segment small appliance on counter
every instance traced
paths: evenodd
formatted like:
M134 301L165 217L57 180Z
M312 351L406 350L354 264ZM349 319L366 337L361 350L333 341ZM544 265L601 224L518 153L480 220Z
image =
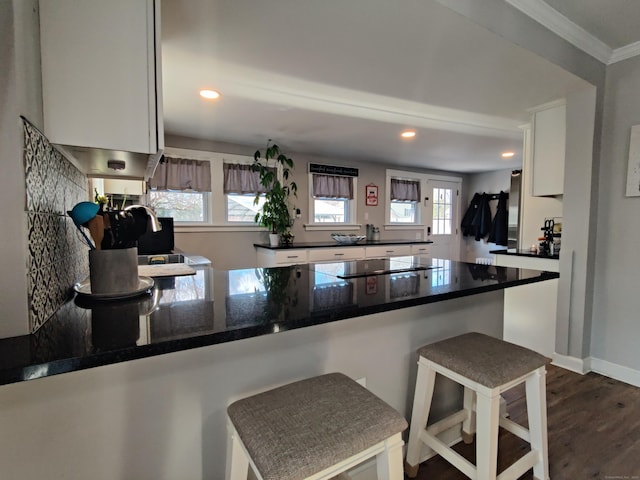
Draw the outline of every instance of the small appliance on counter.
M553 217L551 218L545 218L544 225L541 229L543 232L543 236L538 239L540 241L538 250L539 254L553 256L559 254L561 246L561 241L562 223L556 220L562 220L561 217Z

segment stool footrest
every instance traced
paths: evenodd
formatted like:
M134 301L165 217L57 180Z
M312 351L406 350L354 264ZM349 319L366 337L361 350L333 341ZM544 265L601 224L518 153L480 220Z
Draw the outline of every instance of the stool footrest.
M435 436L441 433L458 424L462 423L466 419L468 415L467 411L463 409L433 424L426 428L426 431L430 434Z
M529 430L507 418L501 416L500 421L500 426L525 441L531 442Z
M420 439L429 447L448 461L453 464L469 478L476 478L476 467L464 457L456 452L435 436L430 434L426 431L421 432Z
M522 476L527 471L539 462L540 458L540 453L533 449L518 460L497 476L497 480L516 480Z

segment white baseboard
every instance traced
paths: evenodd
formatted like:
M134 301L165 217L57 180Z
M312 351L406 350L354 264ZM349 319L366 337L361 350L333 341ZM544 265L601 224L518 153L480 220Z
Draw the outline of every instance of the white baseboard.
M584 359L554 353L553 357L552 364L560 367L580 374L584 374L592 371L610 378L624 382L633 386L640 387L640 371L635 369L593 357L588 357Z
M560 367L580 374L584 374L590 371L589 359L582 359L575 357L554 353L552 359L552 364Z
M589 358L590 362L591 371L624 382L633 386L640 387L640 371L624 366L616 364L603 360L591 357Z

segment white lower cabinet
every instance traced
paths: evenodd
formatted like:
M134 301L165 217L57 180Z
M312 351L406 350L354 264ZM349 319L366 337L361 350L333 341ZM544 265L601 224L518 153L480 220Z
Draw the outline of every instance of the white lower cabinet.
M411 245L411 254L414 255L429 255L430 253L430 245L426 244L415 244Z
M266 267L283 266L308 263L308 255L306 249L296 249L276 250L261 248L257 248L257 263L259 267Z
M388 244L390 245L336 247L296 249L273 249L256 246L258 267L270 267L319 262L341 261L357 260L367 258L376 258L393 256L424 255L429 255L429 244Z
M348 260L353 260L365 258L365 248L351 247L342 248L340 247L334 247L332 248L314 248L308 250L308 261L311 262L333 261Z
M558 291L558 279L555 279L504 289L504 308L503 339L538 352L548 357L553 357L555 350L556 327ZM509 255L497 254L495 264L501 266L559 272L559 260Z
M385 245L383 246L375 246L369 247L368 245L365 249L365 253L367 258L383 257L403 255L411 255L411 245Z

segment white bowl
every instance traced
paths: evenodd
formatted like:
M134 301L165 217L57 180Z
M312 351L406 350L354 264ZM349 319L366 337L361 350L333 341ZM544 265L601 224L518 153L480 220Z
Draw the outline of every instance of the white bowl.
M367 238L363 235L352 235L346 234L334 233L330 235L335 241L341 244L354 244Z

